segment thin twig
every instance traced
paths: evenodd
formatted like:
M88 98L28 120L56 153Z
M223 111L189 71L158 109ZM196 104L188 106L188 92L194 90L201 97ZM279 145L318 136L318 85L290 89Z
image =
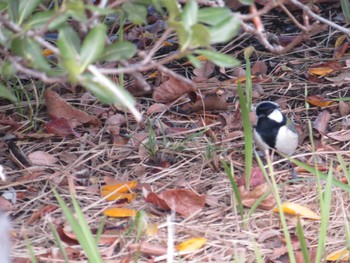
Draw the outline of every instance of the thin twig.
M334 28L350 36L350 29L348 29L337 24L314 13L308 6L303 4L296 0L289 0L290 2L301 9L310 16L317 20Z

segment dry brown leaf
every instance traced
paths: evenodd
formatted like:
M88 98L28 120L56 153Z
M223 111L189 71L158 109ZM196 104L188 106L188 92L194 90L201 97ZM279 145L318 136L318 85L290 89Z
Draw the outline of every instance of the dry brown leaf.
M255 204L258 199L267 192L270 191L269 187L267 183L263 183L254 188L250 191L245 189L245 186L240 186L239 189L240 194L242 199L242 203L244 206L251 207ZM276 202L274 198L270 193L259 205L259 207L265 210L269 210L275 207L276 203Z
M119 135L120 133L120 127L126 123L126 120L124 115L120 114L116 114L111 116L106 120L106 128L111 134L115 135Z
M214 63L213 63L209 61L203 61L201 67L199 68L197 68L193 70L193 72L196 76L196 78L194 78L194 81L198 82L202 82L207 80L212 74L214 71L215 67ZM202 81L197 81L197 80L201 80Z
M73 128L83 124L91 124L99 127L100 123L96 117L90 115L83 111L73 107L64 100L54 91L46 90L44 93L45 103L47 108L48 114L51 119L61 119L59 118L67 119L71 123Z
M70 245L78 245L79 243L75 235L69 235L66 233L61 225L56 225L56 230L61 240L62 241L67 244Z
M350 114L350 102L339 101L339 110L342 117L343 117Z
M54 211L58 209L59 208L55 205L48 205L41 207L41 208L34 212L27 222L28 225L32 224L41 218L45 215Z
M328 133L327 136L335 140L343 142L347 142L350 141L350 130L341 130L343 131L331 132L333 133Z
M54 134L54 135L58 136L65 137L69 135L75 135L76 137L80 137L81 135L74 130L71 123L66 119L62 118L57 118L59 119L53 119L46 123L45 127L48 133Z
M129 252L133 253L136 252L140 252L144 254L157 256L166 255L167 253L167 248L160 245L157 245L151 244L147 242L143 242L139 244L132 244L128 245L128 248Z
M265 181L265 179L262 172L260 167L256 166L258 167L253 167L251 171L250 184L251 187L254 187L263 184ZM244 186L246 182L245 180L245 176L242 176L237 180L237 184L240 188L240 186Z
M152 104L147 110L147 113L145 113L149 116L155 113L160 113L164 111L168 110L169 107L167 105L160 103L156 103Z
M224 97L216 95L217 94L212 94L204 97L203 100L197 100L193 105L190 111L191 112L203 111L203 110L207 111L220 110L227 110L228 106L228 105Z
M52 155L46 152L42 151L35 151L28 155L28 159L33 163L31 164L37 165L50 166L58 162L58 159Z
M267 72L267 66L265 62L263 61L258 61L256 62L255 62L251 69L251 74L254 75L259 75L266 74Z
M330 112L327 110L323 110L317 117L315 121L313 123L313 128L317 130L320 134L326 134L328 124L330 120L331 116Z
M168 80L164 81L160 86L156 87L153 94L153 98L155 102L164 103L171 102L175 100L184 94L188 92L193 90L193 87L183 82L172 77L169 77Z
M163 209L168 210L172 210L186 217L196 213L202 210L205 204L205 199L206 199L205 195L199 195L191 190L183 189L172 189L170 190L165 190L159 194L151 193L146 197L146 202L152 203L158 206Z

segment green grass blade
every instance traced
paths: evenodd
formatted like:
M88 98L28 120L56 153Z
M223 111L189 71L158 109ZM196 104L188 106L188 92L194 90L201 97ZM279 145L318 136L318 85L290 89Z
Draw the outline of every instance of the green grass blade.
M315 262L321 262L321 258L323 253L325 249L326 240L327 236L327 229L329 221L331 203L332 195L333 168L332 161L331 163L326 183L324 194L323 195L321 191L319 194L320 195L321 213L321 218L322 218L320 227L316 257Z
M303 258L305 263L310 263L310 259L308 251L308 246L305 238L303 229L301 224L300 217L298 217L297 220L297 226L296 228L297 234L299 241L302 252Z
M236 198L239 212L241 216L241 219L243 219L244 215L244 213L242 201L239 191L238 187L234 179L234 173L233 164L231 163L229 168L228 164L224 161L222 161L222 165L223 163L225 173L228 175L232 188Z
M55 240L58 247L61 252L65 263L69 263L69 259L65 249L59 236L56 229L52 223L53 222L49 222L49 226Z

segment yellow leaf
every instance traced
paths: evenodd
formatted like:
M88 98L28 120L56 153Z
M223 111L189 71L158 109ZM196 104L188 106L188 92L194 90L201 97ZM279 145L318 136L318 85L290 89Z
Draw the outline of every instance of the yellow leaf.
M42 55L46 57L50 56L51 55L55 53L51 50L49 49L43 49L42 51Z
M115 217L135 217L137 213L137 211L132 209L122 208L109 208L111 209L107 209L103 212L106 216Z
M147 224L146 231L146 235L149 236L156 236L158 232L158 224L156 223L150 223L152 224Z
M338 250L331 253L326 256L326 261L348 261L350 258L350 254L348 249L344 248L339 250Z
M192 238L185 241L176 246L176 248L178 251L182 251L191 252L198 250L206 243L207 239L202 237L198 237L196 238Z
M233 82L236 84L241 83L245 83L246 81L246 77L244 76L242 77L240 77ZM252 80L256 78L256 76L252 75L251 78Z
M107 201L113 201L118 200L127 199L127 202L131 202L136 196L136 193L119 193L117 192L111 195L106 198ZM112 193L114 191L104 190L106 191L101 191L101 196L104 197Z
M289 202L283 202L281 206L283 212L289 214L293 215L297 215L301 217L306 218L317 220L318 220L322 219L315 213L309 209L305 207L295 203ZM279 210L277 206L273 211L275 212L279 212Z
M310 68L308 69L308 73L313 75L320 76L325 76L333 72L334 70L333 68L327 67L313 67L315 68Z
M348 35L344 34L339 37L337 39L335 43L335 48L337 48L341 45L342 45L344 41L347 37L347 36Z
M111 185L106 185L101 187L101 190L104 191L111 191L109 192L115 191L119 193L126 193L133 189L137 186L137 182L135 181L128 181L130 182L119 183Z

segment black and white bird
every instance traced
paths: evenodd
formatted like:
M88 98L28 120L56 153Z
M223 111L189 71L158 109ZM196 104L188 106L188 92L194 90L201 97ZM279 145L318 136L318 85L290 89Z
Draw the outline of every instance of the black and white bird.
M253 138L259 150L265 153L267 149L269 151L273 149L280 153L290 156L294 153L298 145L298 134L296 130L295 125L282 113L278 104L273 102L267 101L263 101L257 105L255 111L257 119L255 124L253 127ZM293 168L292 173L293 179L297 177L295 172Z

